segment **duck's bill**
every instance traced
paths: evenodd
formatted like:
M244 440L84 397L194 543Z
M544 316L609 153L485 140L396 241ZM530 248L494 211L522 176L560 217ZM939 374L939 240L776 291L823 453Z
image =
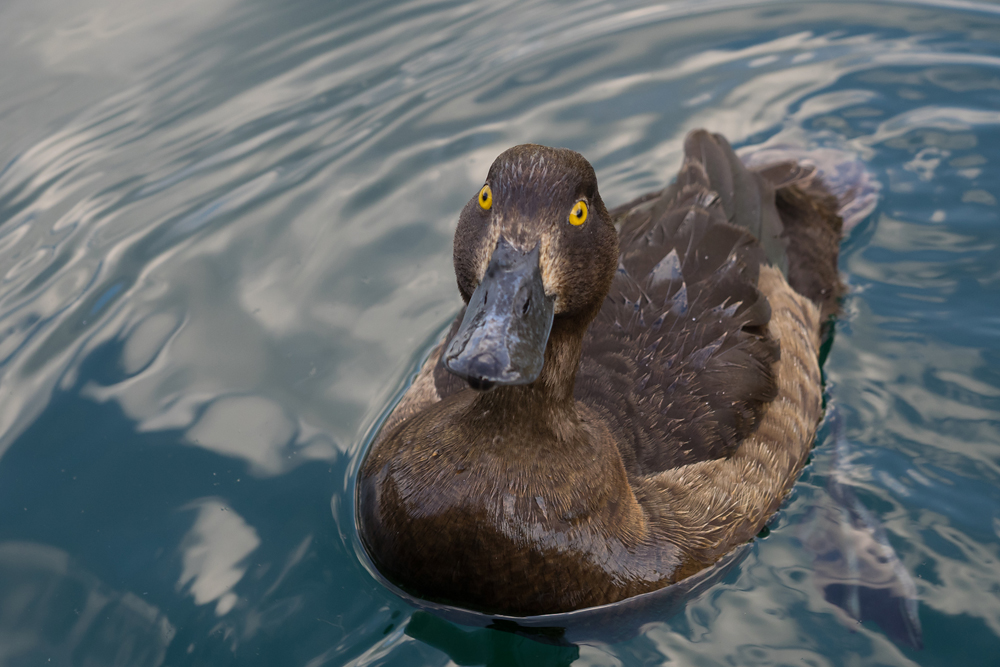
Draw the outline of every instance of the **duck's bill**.
M541 372L554 314L554 297L546 297L539 264L539 246L524 254L501 238L492 256L484 277L472 295L459 328L445 351L444 364L449 371L463 378L475 389L486 390L496 385L519 385L533 382Z

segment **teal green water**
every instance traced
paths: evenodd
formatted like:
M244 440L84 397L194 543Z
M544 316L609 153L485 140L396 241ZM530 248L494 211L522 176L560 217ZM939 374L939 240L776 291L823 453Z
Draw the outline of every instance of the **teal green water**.
M1000 665L1000 7L966 2L387 2L9 0L0 14L0 665L659 665ZM451 267L451 236L459 209L477 190L493 157L509 145L530 141L572 147L594 162L605 201L613 205L663 185L678 167L683 134L700 125L726 134L737 147L772 142L835 148L860 159L883 186L877 208L846 240L841 266L851 289L826 368L828 400L841 413L853 454L850 484L877 517L918 588L925 649L896 646L875 623L847 623L817 589L794 526L823 495L832 460L832 430L823 428L810 466L771 528L732 572L672 618L649 618L640 635L623 643L551 647L492 630L473 631L418 615L373 579L360 563L353 523L353 479L368 436L460 305Z

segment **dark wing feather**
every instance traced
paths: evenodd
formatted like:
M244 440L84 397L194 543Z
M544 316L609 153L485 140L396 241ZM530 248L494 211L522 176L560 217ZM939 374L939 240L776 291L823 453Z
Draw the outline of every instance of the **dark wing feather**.
M811 179L778 190L776 201L785 229L784 235L788 242L788 264L787 279L792 288L807 297L820 307L824 330L828 328L831 317L837 313L845 288L839 277L838 266L838 254L842 228L842 218L837 214L838 203L818 179Z
M770 306L756 286L761 263L783 263L785 246L771 184L745 169L724 141L701 132L688 137L685 162L675 183L657 198L641 201L624 214L621 223L621 263L605 305L586 336L575 396L604 418L617 435L629 473L644 475L696 462L728 456L755 429L765 407L778 394L773 366L779 355L778 343L769 335ZM771 240L770 248L758 241L755 231Z
M795 162L786 161L763 166L755 172L771 184L775 192L775 207L781 219L788 257L786 276L793 289L807 297L820 307L822 320L827 324L830 317L836 313L845 289L839 277L837 263L839 246L843 230L843 221L838 213L840 205L819 177L815 168Z

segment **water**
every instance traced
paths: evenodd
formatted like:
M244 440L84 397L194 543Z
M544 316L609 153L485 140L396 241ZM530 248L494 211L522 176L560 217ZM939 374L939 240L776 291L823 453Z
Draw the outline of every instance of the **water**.
M639 664L993 665L1000 653L1000 111L1000 10L968 2L386 2L376 3L192 1L10 0L0 13L0 665L248 665ZM660 187L678 166L683 134L701 125L726 134L738 147L774 141L835 148L859 157L883 187L878 207L845 241L841 265L851 288L825 370L829 402L841 415L854 458L849 482L881 523L920 593L925 650L895 645L875 623L845 623L817 589L795 527L825 492L835 436L824 426L808 469L766 536L728 576L670 619L651 618L638 637L618 644L551 647L492 630L469 630L417 614L377 583L359 562L352 518L352 480L368 436L460 304L451 269L451 236L460 206L476 192L493 156L525 140L571 147L590 157L609 205Z

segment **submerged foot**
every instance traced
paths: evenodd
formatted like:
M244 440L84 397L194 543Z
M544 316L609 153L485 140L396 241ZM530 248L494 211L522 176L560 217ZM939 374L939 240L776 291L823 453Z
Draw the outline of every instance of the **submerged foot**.
M836 446L833 469L826 488L827 496L822 503L814 507L800 528L799 537L805 549L815 555L813 579L826 600L840 609L842 621L873 621L894 641L919 649L923 646L922 633L918 612L918 595L914 581L899 559L877 517L861 503L848 482L849 460L849 445L835 407L830 409Z

